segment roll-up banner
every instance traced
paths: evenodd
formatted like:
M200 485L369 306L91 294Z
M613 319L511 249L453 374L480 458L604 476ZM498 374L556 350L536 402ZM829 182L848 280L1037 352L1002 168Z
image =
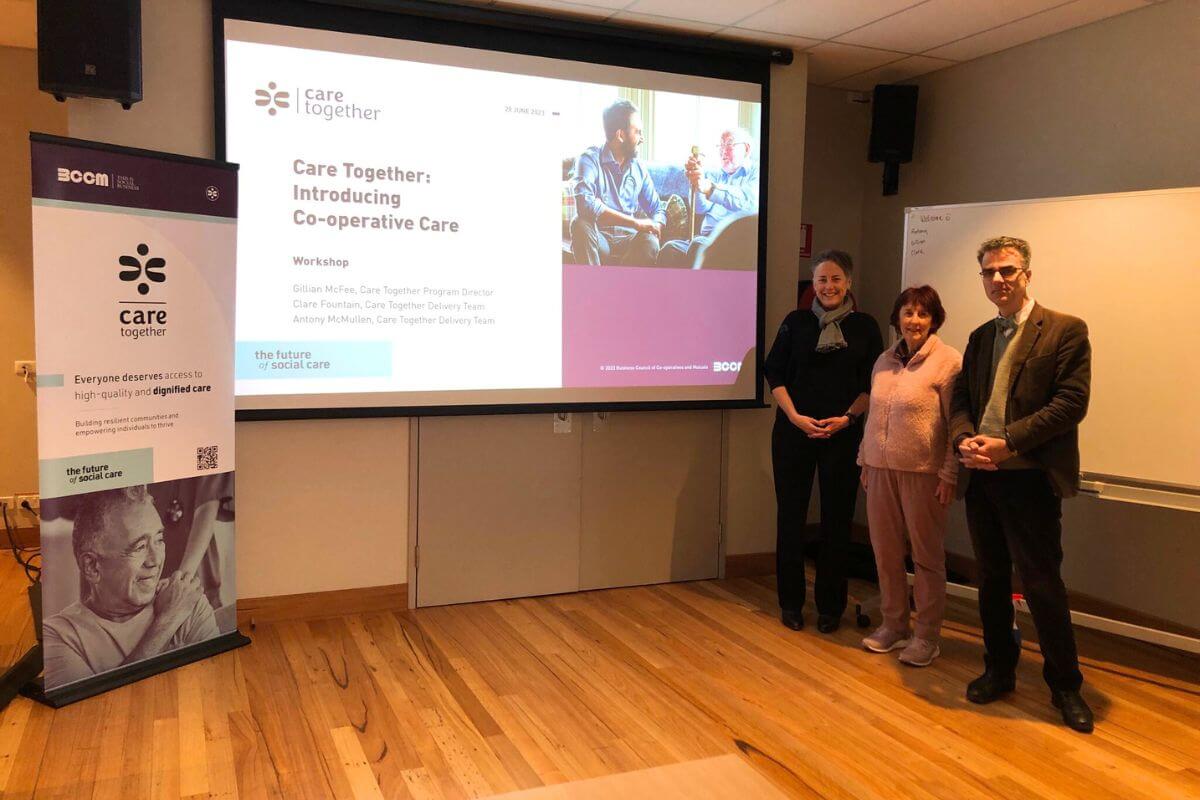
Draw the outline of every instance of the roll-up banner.
M225 163L31 133L38 436L42 522L41 634L44 665L39 698L57 706L248 642L237 630L234 561L234 323L237 167Z

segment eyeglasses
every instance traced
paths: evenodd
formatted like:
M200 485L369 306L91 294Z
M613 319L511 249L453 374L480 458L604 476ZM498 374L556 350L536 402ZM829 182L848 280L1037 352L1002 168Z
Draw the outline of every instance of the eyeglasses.
M996 269L983 269L978 274L985 280L992 281L998 273L1004 281L1009 282L1013 281L1018 275L1026 271L1024 267L1008 266Z

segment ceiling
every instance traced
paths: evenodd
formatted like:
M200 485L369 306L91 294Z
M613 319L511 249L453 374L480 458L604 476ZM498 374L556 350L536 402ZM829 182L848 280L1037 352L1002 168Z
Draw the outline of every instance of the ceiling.
M589 0L585 3L556 0L482 0L465 4L580 18L625 26L646 27L786 46L809 57L809 83L853 90L868 90L876 84L897 82L1149 5L1160 0ZM0 46L36 48L36 0L0 0Z
M1152 4L1159 0L588 0L584 3L564 0L503 0L482 5L585 17L614 23L672 29L717 37L787 46L808 56L810 84L864 91L877 84L897 82Z

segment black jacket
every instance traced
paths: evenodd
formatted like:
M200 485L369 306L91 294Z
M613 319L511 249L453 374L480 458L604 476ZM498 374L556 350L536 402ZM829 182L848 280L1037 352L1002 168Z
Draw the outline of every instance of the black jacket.
M818 419L843 415L860 394L870 392L872 369L883 347L882 338L878 324L870 315L855 311L841 321L840 326L848 347L824 353L815 351L821 328L817 319L810 309L797 309L788 314L781 326L764 364L765 376L772 390L784 385L798 413Z

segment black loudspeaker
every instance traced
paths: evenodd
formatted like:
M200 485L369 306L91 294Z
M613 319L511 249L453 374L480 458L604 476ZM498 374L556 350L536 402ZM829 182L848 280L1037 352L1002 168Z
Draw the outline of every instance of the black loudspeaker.
M886 162L907 163L912 159L915 129L918 87L905 85L881 85L874 87L872 110L872 120L869 143L868 160L872 163Z
M141 28L141 0L37 0L39 88L62 102L67 97L96 97L117 100L126 109L142 99Z
M907 163L912 160L918 92L918 86L881 84L874 87L872 110L872 122L868 150L868 161L875 163L881 162L885 164L883 176L883 195L893 195L898 192L900 163Z

